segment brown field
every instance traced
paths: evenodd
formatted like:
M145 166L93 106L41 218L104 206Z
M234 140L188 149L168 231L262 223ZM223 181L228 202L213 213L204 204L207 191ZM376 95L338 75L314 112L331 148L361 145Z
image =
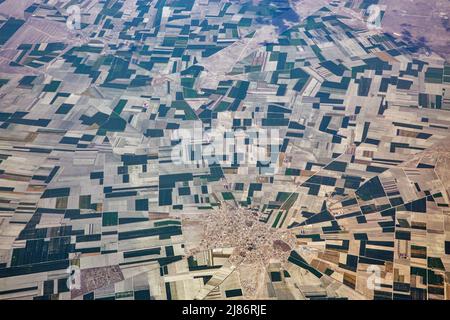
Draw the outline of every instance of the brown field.
M448 23L448 16L450 12L450 1L446 0L404 0L400 1L390 0L382 0L380 4L388 6L382 24L382 26L385 31L396 34L402 34L404 38L413 40L430 48L437 53L448 59L450 58L450 26Z

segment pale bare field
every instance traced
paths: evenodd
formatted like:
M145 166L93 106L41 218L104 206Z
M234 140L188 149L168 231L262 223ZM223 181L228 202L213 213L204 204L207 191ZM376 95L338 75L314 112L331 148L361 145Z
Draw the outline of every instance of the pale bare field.
M447 58L450 58L450 27L445 25L450 12L450 1L446 0L404 0L400 1L390 0L382 0L381 4L387 6L385 15L382 24L383 30L398 35L410 33L412 38L421 43L423 43L437 53Z

